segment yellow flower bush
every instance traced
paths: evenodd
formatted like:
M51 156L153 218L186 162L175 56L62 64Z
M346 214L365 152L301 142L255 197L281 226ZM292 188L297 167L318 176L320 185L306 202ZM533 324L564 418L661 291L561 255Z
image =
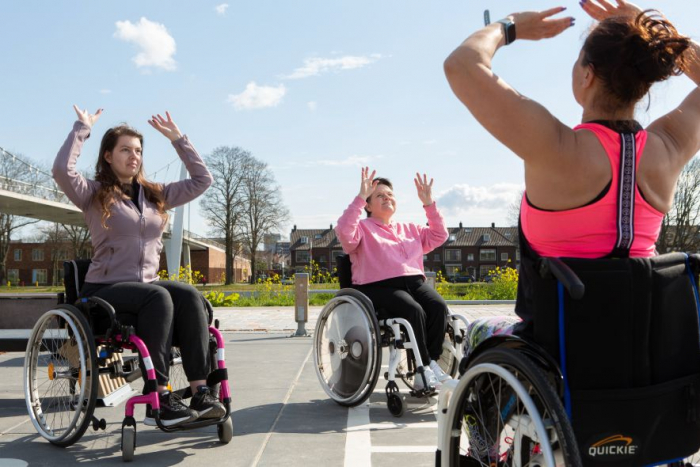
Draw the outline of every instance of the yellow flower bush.
M234 306L235 302L237 302L240 297L240 295L236 293L232 293L227 296L222 292L213 291L208 293L203 294L206 299L215 307L226 306Z
M517 288L519 277L518 271L516 269L509 267L496 267L496 269L489 271L493 281L490 288L489 298L493 300L515 300L517 295Z
M167 270L162 270L158 272L158 276L160 280L165 280L176 281L186 283L192 285L201 283L203 276L199 271L192 271L190 264L184 267L180 267L178 273L169 276Z

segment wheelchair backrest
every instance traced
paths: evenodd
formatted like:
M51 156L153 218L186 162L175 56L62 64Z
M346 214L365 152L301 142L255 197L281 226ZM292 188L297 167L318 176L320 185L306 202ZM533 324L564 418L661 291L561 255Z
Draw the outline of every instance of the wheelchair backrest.
M77 301L87 273L91 263L91 259L76 259L78 260L64 261L64 273L65 301L69 304L73 304Z
M336 256L336 266L339 282L340 288L352 288L352 284L351 263L349 255L345 254Z
M700 260L696 257L676 253L650 258L604 259L596 260L562 259L585 284L585 295L579 300L572 299L553 277L529 275L533 280L534 339L560 362L565 383L565 403L586 465L647 465L691 455L700 447L700 324L698 314L697 280Z

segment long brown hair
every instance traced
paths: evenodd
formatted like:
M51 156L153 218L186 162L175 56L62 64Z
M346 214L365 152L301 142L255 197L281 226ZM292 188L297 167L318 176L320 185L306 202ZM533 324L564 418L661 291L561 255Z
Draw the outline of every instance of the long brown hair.
M102 227L108 229L106 222L111 216L110 208L118 199L127 200L131 198L124 193L121 182L115 174L105 157L106 153L114 151L120 136L138 137L143 151L143 134L125 124L121 124L108 130L103 136L95 169L95 178L101 185L96 195L97 200L102 210ZM142 187L146 199L155 205L165 225L168 219L162 185L147 180L144 175L143 162L140 167L135 179Z
M647 94L653 84L684 72L688 66L688 58L685 54L691 43L688 37L680 35L674 26L660 12L653 10L647 10L635 17L611 17L601 22L588 36L583 47L582 66L592 65L595 75L602 80L606 91L607 105L611 110L637 103Z

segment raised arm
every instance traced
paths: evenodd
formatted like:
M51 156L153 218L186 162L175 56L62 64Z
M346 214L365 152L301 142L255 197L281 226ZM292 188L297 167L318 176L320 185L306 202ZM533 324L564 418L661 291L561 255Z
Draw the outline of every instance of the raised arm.
M454 93L484 128L521 158L530 163L561 157L560 146L565 136L574 137L573 131L555 118L544 107L520 94L492 71L492 60L495 54L505 43L504 26L497 21L470 35L446 60L444 66L448 81ZM572 17L554 19L550 17L565 10L562 6L542 12L526 12L510 15L507 19L514 22L517 40L537 40L557 36L575 23Z
M190 175L190 178L164 185L164 196L167 209L183 205L195 199L206 191L213 182L213 177L187 136L182 134L170 115L167 111L165 118L158 114L148 121L150 125L170 140Z
M658 135L663 139L668 150L671 164L678 174L685 165L700 149L700 44L691 40L691 45L685 52L687 67L685 73L693 82L696 86L677 108L651 123L648 127L649 131Z
M432 196L432 188L434 180L431 178L429 183L426 174L421 175L417 172L414 181L418 196L422 203L428 219L428 227L418 226L420 231L422 248L424 253L428 253L443 244L447 239L449 234L445 226L444 220L437 208Z
M89 138L92 126L96 123L102 112L100 108L95 114L91 114L74 106L78 119L74 124L72 129L58 153L52 168L52 174L56 183L71 201L80 209L84 211L88 208L96 191L95 182L85 179L76 167L77 160L80 155L85 140Z
M359 245L362 239L362 231L360 228L360 222L363 210L366 204L366 200L373 192L377 185L374 179L376 171L369 174L369 167L361 168L361 185L359 194L354 199L338 220L335 230L338 238L343 248L344 252L348 254L355 250Z

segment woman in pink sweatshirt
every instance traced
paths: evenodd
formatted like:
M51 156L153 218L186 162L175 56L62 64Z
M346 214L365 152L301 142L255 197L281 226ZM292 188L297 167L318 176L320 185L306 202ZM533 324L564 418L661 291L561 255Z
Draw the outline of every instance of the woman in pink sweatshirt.
M380 319L401 317L408 320L413 328L421 358L425 365L425 374L429 385L439 388L441 382L450 378L437 364L444 340L447 305L440 295L425 283L423 256L443 244L449 236L443 219L432 198L432 178L429 183L425 175L416 174L415 183L419 197L425 209L429 226L410 223L398 223L392 220L397 205L389 179L375 178L376 170L369 174L369 168L362 168L360 192L339 219L335 230L345 252L349 254L352 264L352 279L354 287L369 297L380 314ZM416 378L416 389L423 389L422 378ZM367 219L361 219L363 209L367 214Z

